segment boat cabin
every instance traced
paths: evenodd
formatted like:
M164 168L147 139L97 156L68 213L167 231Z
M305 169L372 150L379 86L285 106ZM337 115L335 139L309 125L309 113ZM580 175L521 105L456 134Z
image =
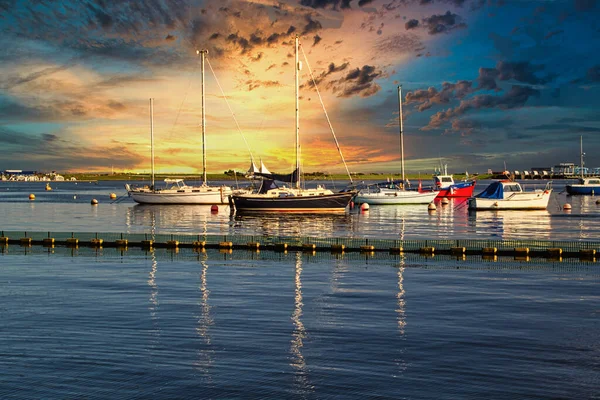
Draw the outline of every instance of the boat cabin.
M518 193L523 192L521 185L519 183L511 181L498 181L492 183L482 192L475 197L483 198L496 199L501 199L505 198L504 193Z
M453 176L449 175L435 175L434 178L434 183L437 188L442 189L447 188L454 184Z

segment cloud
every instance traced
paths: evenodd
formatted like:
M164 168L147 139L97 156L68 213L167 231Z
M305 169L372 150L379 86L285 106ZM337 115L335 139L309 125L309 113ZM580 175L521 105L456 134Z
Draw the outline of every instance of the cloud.
M540 95L539 91L530 87L524 86L513 85L509 91L500 96L494 95L479 95L461 101L459 106L438 112L431 117L428 125L421 129L426 130L434 129L455 118L463 115L471 110L496 108L504 110L523 107L530 97Z
M343 9L347 9L351 8L352 0L301 0L300 3L301 5L317 9L320 8L329 8L335 10ZM358 0L358 6L360 7L372 3L373 0Z
M429 109L435 104L447 104L455 98L462 99L473 91L472 86L472 82L463 80L456 83L444 82L442 85L442 90L440 91L433 87L430 87L426 90L418 90L411 92L407 92L406 99L407 104L415 103L419 104L417 110L422 111Z
M319 35L315 35L314 38L313 45L312 45L313 47L317 45L322 39Z
M544 65L534 65L527 61L521 62L513 62L499 61L494 68L479 68L479 75L477 79L479 88L485 90L500 90L496 83L496 79L502 81L514 80L519 82L533 85L544 84L552 80L555 76L551 75L547 75L544 77L538 77L537 74L544 69Z
M419 26L419 21L415 19L411 19L405 23L405 29L408 30L416 28Z
M456 14L447 11L445 14L435 15L422 19L423 26L427 28L429 34L432 35L443 33L447 33L454 30L464 28L467 26L465 23L460 22L461 17Z
M373 95L378 92L381 88L374 80L384 75L381 71L377 71L375 66L365 65L361 68L357 68L349 72L347 75L340 79L331 83L330 86L338 97L350 97L356 95L363 97L368 97Z

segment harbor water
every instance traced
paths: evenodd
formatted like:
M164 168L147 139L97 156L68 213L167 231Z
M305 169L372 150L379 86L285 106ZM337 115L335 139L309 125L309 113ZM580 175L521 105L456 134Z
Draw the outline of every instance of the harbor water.
M0 350L0 399L368 399L599 399L600 378L600 264L595 261L533 259L526 262L511 258L489 260L445 256L340 254L235 250L80 248L0 245ZM373 207L367 212L353 209L342 215L293 215L245 216L231 214L227 205L212 213L210 206L139 206L124 195L122 182L55 182L52 191L44 191L44 183L0 183L0 229L7 231L200 233L326 237L520 239L598 241L600 208L593 197L567 197L557 184L548 211L469 213L463 203L453 202L430 213L426 205ZM566 202L573 206L569 213L561 209Z

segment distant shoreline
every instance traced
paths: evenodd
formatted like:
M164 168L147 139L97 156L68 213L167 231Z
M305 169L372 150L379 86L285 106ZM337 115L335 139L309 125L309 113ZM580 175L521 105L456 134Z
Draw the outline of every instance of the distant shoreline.
M128 173L111 174L75 173L73 174L63 174L67 180L73 177L79 181L108 181L112 180L129 181L151 180L150 174L126 174ZM388 174L366 173L364 174L357 174L352 176L353 181L372 180L386 181L388 179L400 180L399 174ZM304 180L310 181L349 180L348 175L344 174L338 174L324 175L320 174L304 174ZM212 181L244 181L249 180L242 175L220 174L207 174L207 180ZM201 180L201 174L155 174L155 181L161 181L167 178L178 178L190 180ZM412 173L405 175L406 179L417 182L419 179L426 180L432 180L432 174L419 174ZM464 178L464 174L454 174L455 179L459 180ZM479 175L477 179L487 179L487 176Z

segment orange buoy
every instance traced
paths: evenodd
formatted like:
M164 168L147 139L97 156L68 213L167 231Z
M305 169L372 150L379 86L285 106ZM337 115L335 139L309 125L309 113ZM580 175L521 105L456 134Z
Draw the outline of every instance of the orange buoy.
M571 210L572 206L568 203L567 203L563 205L563 210Z
M596 199L596 204L599 205L600 205L600 199L598 199L597 201Z
M428 209L429 210L431 211L436 210L436 207L434 203L432 201L430 204L429 202Z
M29 200L35 200L35 195L34 194L30 194L29 196Z
M353 209L354 207L354 203L352 200L349 204L350 209Z
M212 205L211 208L211 213L218 213L219 209L217 205L215 204L216 205Z
M111 198L109 199L116 199L116 197L117 197L115 193L110 193L109 197Z
M449 199L445 197L441 199L441 204L443 205L447 205L449 203Z
M92 199L91 201L91 205L97 205L98 203L99 202L95 199Z
M360 208L362 212L363 211L368 211L370 207L368 203L363 203Z

